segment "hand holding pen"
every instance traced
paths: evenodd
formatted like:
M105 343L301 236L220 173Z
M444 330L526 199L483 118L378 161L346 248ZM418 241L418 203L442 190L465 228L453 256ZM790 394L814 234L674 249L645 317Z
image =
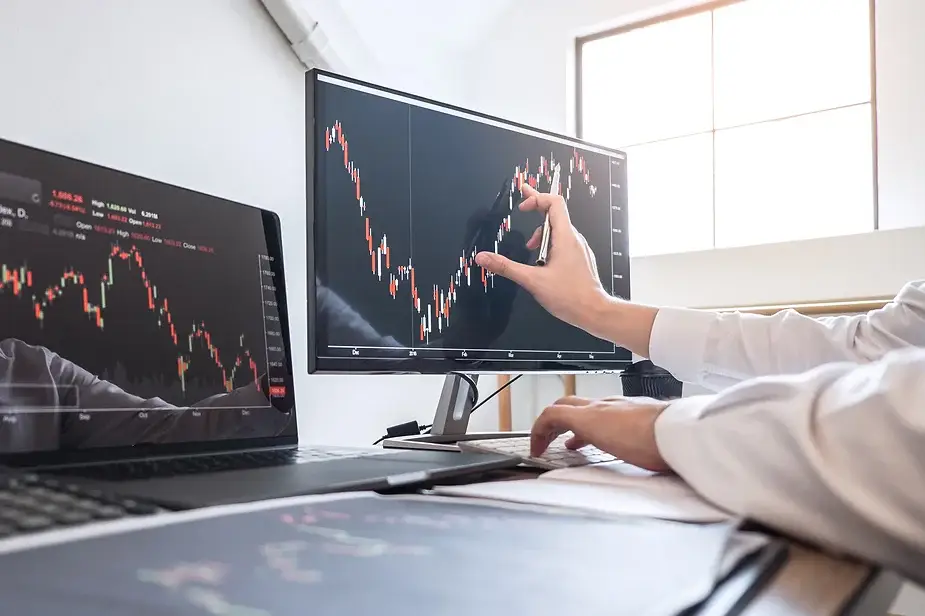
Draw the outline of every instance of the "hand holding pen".
M480 252L476 257L477 264L494 274L507 278L526 290L548 311L561 320L594 334L594 306L613 299L604 289L598 276L595 258L586 240L572 224L564 198L558 194L540 193L525 183L522 188L525 199L519 206L520 211L538 211L545 215L544 225L538 228L526 244L528 249L535 250L542 247L544 231L548 227L547 252L544 266L529 265L512 260L492 252Z

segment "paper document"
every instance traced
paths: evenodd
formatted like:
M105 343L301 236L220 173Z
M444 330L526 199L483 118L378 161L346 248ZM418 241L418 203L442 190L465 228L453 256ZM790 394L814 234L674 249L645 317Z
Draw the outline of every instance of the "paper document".
M704 600L743 557L763 548L768 539L739 532L735 523L693 524L588 515L563 515L536 507L432 496L380 496L358 493L273 501L117 522L34 537L32 546L0 553L0 588L5 614L67 614L71 616L122 616L130 614L301 616L307 613L324 616L378 614L383 610L411 616L524 613L550 615L574 612L589 616L673 616Z
M701 497L681 479L673 475L660 475L622 463L612 463L583 467L563 469L548 472L535 479L530 479L441 487L434 491L439 494L583 510L615 515L637 516L685 522L703 523L718 522L733 519L731 514L714 506Z

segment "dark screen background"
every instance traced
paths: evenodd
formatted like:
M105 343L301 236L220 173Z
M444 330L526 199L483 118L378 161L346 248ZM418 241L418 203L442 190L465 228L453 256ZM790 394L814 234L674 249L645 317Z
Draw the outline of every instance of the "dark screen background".
M411 211L415 229L411 249L421 280L442 282L454 268L464 242L464 230L490 207L501 185L509 179L517 165L537 167L541 155L554 154L562 166L562 185L567 181L571 147L427 109L411 107L412 174ZM613 352L613 345L595 338L554 318L525 292L513 287L512 318L505 329L489 344L492 349ZM585 235L597 258L598 268L606 288L610 289L610 221L606 174L609 161L607 157L591 152L582 152L589 160L590 168L604 171L604 179L598 181L601 190L593 200L575 176L569 210L574 225ZM536 212L520 212L515 208L522 198L515 191L511 234L504 242L524 244L543 221L543 216ZM480 284L470 287L461 287L460 294L486 293ZM499 278L494 278L494 285L513 286ZM483 245L480 249L492 250L494 245ZM525 251L517 261L527 260ZM542 181L540 190L549 188Z
M408 132L408 105L384 99L373 109L359 109L349 115L350 96L348 90L331 91L332 98L326 103L326 108L340 110L342 114L330 113L330 120L318 128L321 135L339 119L344 126L342 130L349 140L348 154L370 159L375 164L362 164L360 185L372 223L372 233L377 237L386 234L389 243L395 247L394 258L409 259L408 247L411 241L409 198L410 180L408 170L409 153ZM365 237L365 220L356 197L355 185L345 169L341 150L335 145L328 150L318 143L321 178L325 202L331 205L325 211L327 233L326 270L321 281L353 307L360 309L364 318L380 333L393 336L404 346L411 345L412 321L407 294L401 293L401 300L392 299L378 279L372 280L371 262ZM330 339L331 344L356 344L352 339Z
M272 381L291 389L291 369L285 359L288 349L268 355L264 324L267 314L280 314L272 275L264 276L271 266L260 255L280 259L279 237L271 215L254 208L0 140L0 172L8 174L0 187L0 204L15 212L0 229L0 266L10 271L30 271L32 284L16 293L10 280L0 286L0 339L15 338L49 349L128 392L145 398L158 397L180 407L226 391L221 368L237 388L254 381L253 358L258 376L269 372ZM15 192L17 178L39 183L42 191L38 203L23 202ZM102 328L84 308L84 288L91 305L102 306ZM189 365L184 392L179 375L178 356ZM110 258L114 247L131 254L130 259ZM147 283L157 293L152 311ZM37 318L36 303L42 304L42 319ZM218 362L208 347L218 349ZM189 335L198 330L191 347ZM275 344L288 347L287 340Z
M332 315L317 313L315 321L317 357L353 359L355 370L375 369L374 359L392 359L405 370L441 372L452 368L434 360L474 358L510 369L531 369L516 362L579 361L586 368L629 360L629 353L554 319L527 294L499 276L491 280L486 293L476 266L470 273L472 286L457 284L454 275L468 249L493 250L493 236L501 219L492 209L500 189L510 186L516 167L536 172L541 156L561 163L563 194L570 175L570 160L584 158L596 191L593 197L577 168L573 174L568 206L574 225L584 234L594 252L604 287L620 297L629 298L629 262L626 247L625 159L566 144L316 79L313 84L314 116L314 244L319 306L324 303L321 293L334 293L349 308L350 318L363 325L363 336L348 328L333 326ZM414 266L415 286L424 303L433 304L433 287L448 291L452 278L456 296L450 310L450 323L438 331L436 317L425 340L420 340L420 315L415 308L410 281L397 267ZM516 207L522 196L514 190L510 230L505 233L498 251L519 261L532 263L536 257L523 246L543 218L537 213L520 213ZM390 270L399 280L394 299L387 272L381 280L373 268L365 226L368 218L374 249L385 234L390 251ZM370 344L369 326L383 342ZM539 188L545 192L550 185L541 178ZM502 214L510 212L506 198Z

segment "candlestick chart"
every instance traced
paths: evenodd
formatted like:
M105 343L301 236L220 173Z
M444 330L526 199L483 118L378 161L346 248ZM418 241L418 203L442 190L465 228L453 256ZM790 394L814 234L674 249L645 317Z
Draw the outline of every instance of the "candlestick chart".
M127 331L138 330L142 322L155 330L173 355L174 372L181 393L174 403L192 402L187 397L203 396L202 386L190 393L189 373L198 366L197 374L212 381L214 386L204 385L211 394L231 391L249 382L259 383L262 351L257 340L249 340L243 333L236 336L237 346L219 346L211 326L201 319L178 322L172 302L149 274L142 251L136 246L114 243L98 255L100 267L91 271L69 266L62 267L59 277L41 280L29 263L0 263L0 301L5 297L14 302L27 305L32 321L52 338L64 339L67 335L64 330L73 323L74 311L79 311L79 317L100 335L97 344L107 345L114 344L113 336L120 337ZM121 310L113 307L115 294L136 294L132 306L143 306L143 315L127 311L123 300ZM136 351L141 354L163 349L164 345L150 345L148 340L135 340ZM113 310L117 310L118 327L113 333L110 314ZM118 375L108 375L120 385Z
M414 335L418 342L427 345L433 336L441 334L451 325L459 295L464 289L489 294L495 286L495 276L474 262L476 255L483 250L498 252L507 235L512 231L512 216L516 216L516 206L524 197L524 184L546 193L550 190L553 169L559 164L564 175L558 193L568 202L579 189L592 199L598 194L598 188L586 157L577 148L572 148L569 157L561 160L552 152L512 161L505 181L507 185L502 214L486 245L474 245L463 248L454 259L446 264L447 273L442 279L431 281L420 280L410 247L394 245L389 241L388 217L377 217L376 204L366 199L360 160L363 154L351 150L347 127L338 119L325 126L323 137L324 150L343 171L343 181L351 183L351 204L340 203L338 207L353 207L358 218L362 220L363 236L354 238L358 250L364 250L368 255L367 275L381 285L381 291L392 299L409 302L415 316Z

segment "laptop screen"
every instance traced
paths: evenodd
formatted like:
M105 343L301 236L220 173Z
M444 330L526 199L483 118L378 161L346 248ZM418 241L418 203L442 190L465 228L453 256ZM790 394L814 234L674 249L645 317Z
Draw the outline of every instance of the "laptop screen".
M280 227L273 213L6 141L0 140L0 463L28 460L56 463L143 454L224 449L230 446L295 442L296 428Z

